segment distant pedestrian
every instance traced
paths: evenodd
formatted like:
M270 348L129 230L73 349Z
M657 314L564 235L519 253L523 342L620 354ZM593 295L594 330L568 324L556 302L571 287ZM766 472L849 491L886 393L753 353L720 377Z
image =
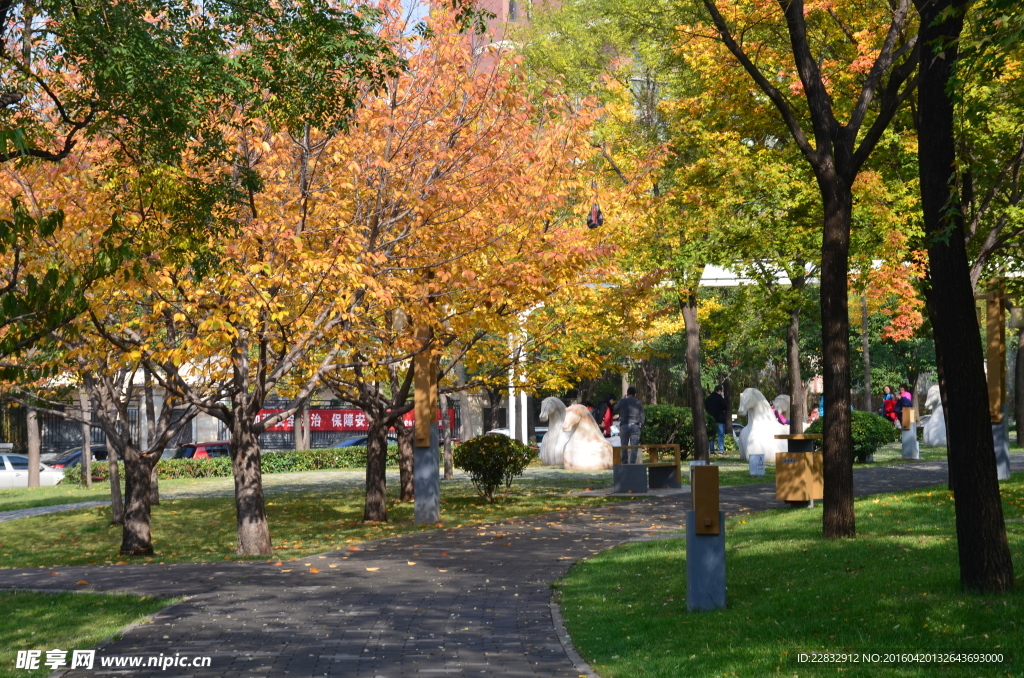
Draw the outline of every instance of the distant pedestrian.
M819 408L816 404L815 406L813 406L808 419L808 425L820 418Z
M606 438L611 436L611 429L614 417L614 411L615 399L613 395L607 394L603 400L597 405L592 414L599 427Z
M887 385L883 387L883 397L881 410L880 414L887 419L896 424L898 423L898 417L896 413L898 399L892 391L891 387Z
M629 446L628 453L628 463L633 464L637 463L639 452L638 448L641 428L645 421L645 410L640 400L636 396L636 388L631 386L627 390L627 395L614 405L614 411L619 413L620 445ZM622 450L621 464L627 463L627 450Z
M706 412L711 415L717 425L718 432L717 441L718 453L724 455L724 443L726 427L729 422L729 408L723 396L723 386L718 385L710 395L706 398L704 403ZM716 453L715 443L714 439L709 442L709 452Z
M896 413L897 417L895 421L898 425L902 423L903 412L904 408L913 408L913 397L909 390L909 386L906 384L901 384L899 398L898 396L896 407Z

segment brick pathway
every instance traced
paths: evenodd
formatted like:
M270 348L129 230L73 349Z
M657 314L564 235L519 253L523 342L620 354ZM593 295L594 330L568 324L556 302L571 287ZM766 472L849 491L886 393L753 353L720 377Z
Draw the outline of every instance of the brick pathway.
M101 648L96 657L173 654L212 657L209 669L97 669L57 675L198 676L331 676L386 677L459 675L567 677L592 675L584 664L574 664L555 631L551 606L551 585L572 563L627 540L653 537L682 528L689 497L683 494L519 519L499 524L406 535L274 566L270 563L219 563L0 570L0 588L71 589L190 596L154 616L152 622L129 628L120 639ZM857 495L921 487L946 481L945 462L856 470ZM778 507L771 484L721 488L722 505L730 514ZM1013 455L1013 470L1024 470L1024 455Z

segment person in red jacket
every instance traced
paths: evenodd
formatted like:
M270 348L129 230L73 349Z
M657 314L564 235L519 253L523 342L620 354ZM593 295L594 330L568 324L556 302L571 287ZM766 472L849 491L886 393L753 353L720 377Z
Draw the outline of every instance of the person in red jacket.
M596 422L602 430L605 437L611 437L611 429L614 417L614 406L616 401L614 395L608 394L592 413Z

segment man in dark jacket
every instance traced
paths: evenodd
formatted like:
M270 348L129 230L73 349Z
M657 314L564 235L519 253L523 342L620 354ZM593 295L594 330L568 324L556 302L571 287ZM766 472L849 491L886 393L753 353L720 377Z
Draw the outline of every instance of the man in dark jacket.
M614 405L614 411L619 413L620 446L635 446L639 445L640 430L645 421L645 413L643 405L636 397L636 388L631 386L627 390L627 395ZM628 452L628 463L633 464L637 462L639 451L638 447L632 447ZM626 449L622 453L621 463L627 463Z
M723 387L720 385L715 387L714 392L705 399L705 411L713 417L717 424L718 432L717 445L718 443L718 453L724 454L724 438L730 412L726 402L723 396ZM715 453L715 440L709 441L710 452Z

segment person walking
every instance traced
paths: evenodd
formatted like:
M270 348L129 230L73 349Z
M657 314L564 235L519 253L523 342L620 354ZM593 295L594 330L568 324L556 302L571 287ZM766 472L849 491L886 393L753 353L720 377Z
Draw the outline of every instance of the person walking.
M718 450L718 454L725 455L724 444L726 425L727 427L730 412L723 395L723 386L717 385L714 390L705 400L705 411L710 414L717 424L718 434L717 440ZM709 442L709 452L715 453L715 439Z
M629 446L628 450L623 448L621 455L621 463L636 464L640 453L638 448L641 428L645 422L645 410L641 402L636 396L636 387L630 386L627 390L627 395L616 403L613 408L619 415L620 445Z

